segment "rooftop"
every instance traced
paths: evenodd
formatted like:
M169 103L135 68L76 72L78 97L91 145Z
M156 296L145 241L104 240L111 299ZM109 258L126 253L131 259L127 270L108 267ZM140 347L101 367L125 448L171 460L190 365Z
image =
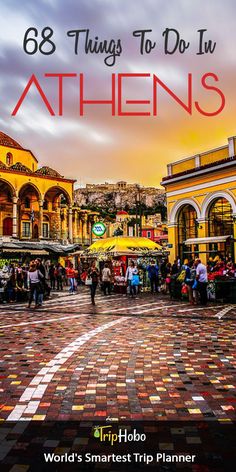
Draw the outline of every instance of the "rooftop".
M224 168L235 166L236 158L236 137L235 136L228 138L228 145L212 149L202 153L171 163L167 165L168 172L167 176L163 177L161 184L164 186L168 185L170 183L175 182L189 178L189 177L216 171L221 170L223 165Z
M8 147L10 147L18 149L23 149L21 145L12 138L6 134L0 131L0 145Z

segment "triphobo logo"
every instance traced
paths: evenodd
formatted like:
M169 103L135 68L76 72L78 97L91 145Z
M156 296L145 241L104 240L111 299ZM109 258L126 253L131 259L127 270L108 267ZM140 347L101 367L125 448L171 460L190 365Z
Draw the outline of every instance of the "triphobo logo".
M93 436L98 439L102 442L108 442L112 445L117 442L119 443L124 442L136 442L140 441L144 442L146 439L146 435L143 433L138 433L136 429L129 433L127 429L119 429L118 432L114 432L113 427L112 425L107 425L105 426L94 426L93 431Z

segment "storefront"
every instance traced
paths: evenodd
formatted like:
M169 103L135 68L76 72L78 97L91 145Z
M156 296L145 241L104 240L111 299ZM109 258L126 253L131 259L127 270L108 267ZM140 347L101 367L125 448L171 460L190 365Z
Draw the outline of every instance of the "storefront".
M81 260L85 265L94 260L96 260L101 270L103 267L105 262L108 262L113 274L114 282L114 290L117 291L124 292L126 288L125 274L129 263L131 260L135 262L139 269L140 281L141 287L145 290L148 282L147 278L146 269L153 259L157 262L162 260L168 256L168 252L164 250L160 245L146 238L126 237L118 236L112 238L102 239L92 244L88 249L84 251Z
M191 259L199 256L205 264L209 258L218 255L222 258L236 260L236 141L236 137L230 137L228 141L228 145L202 153L168 165L168 175L163 178L162 185L166 188L168 217L168 238L170 250L170 261L172 262L179 257L182 261L186 258Z

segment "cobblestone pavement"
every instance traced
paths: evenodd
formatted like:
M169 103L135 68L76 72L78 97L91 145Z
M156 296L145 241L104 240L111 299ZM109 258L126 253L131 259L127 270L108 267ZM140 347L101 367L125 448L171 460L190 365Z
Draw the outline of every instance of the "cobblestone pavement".
M79 288L79 294L61 293L46 302L42 308L37 310L27 310L21 305L2 305L0 323L0 391L1 397L0 420L11 420L103 420L108 417L121 420L187 420L216 419L222 422L229 422L234 418L235 396L235 346L236 307L232 305L211 305L206 308L190 305L186 302L170 301L168 296L141 294L135 299L130 299L123 295L115 295L104 297L98 292L95 307L91 305L87 288Z

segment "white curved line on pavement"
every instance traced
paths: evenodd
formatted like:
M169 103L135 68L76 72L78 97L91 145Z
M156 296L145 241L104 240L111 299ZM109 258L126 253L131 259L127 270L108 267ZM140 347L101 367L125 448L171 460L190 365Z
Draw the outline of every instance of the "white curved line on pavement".
M216 314L215 317L216 317L220 320L224 315L236 307L233 305L229 305L231 306L227 306Z
M131 310L137 308L139 309L143 307L150 306L148 307L155 305L153 304L158 303L158 304L156 308L158 310L175 307L182 306L180 303L166 306L164 305L159 305L159 302L150 302L145 304L139 305L139 304L127 306L126 307L118 308L111 310L107 309L103 311L99 312L101 313L105 313L110 312L108 313L117 312L119 313L120 311Z
M81 336L80 336L64 348L50 361L41 369L31 381L28 387L24 391L20 398L18 403L6 419L8 421L31 420L36 412L40 402L43 397L45 391L56 373L76 351L93 337L111 327L126 320L128 318L122 318L105 324L96 328ZM22 417L25 413L26 417Z
M219 308L221 306L205 306L203 307L193 307L185 309L177 310L176 309L175 314L189 312L189 311L192 312L204 310L211 309ZM158 309L158 310L167 308L171 308L169 307L171 306L166 307L164 306L162 307L156 307L140 311L138 311L134 314L144 314L142 313L153 311ZM177 306L182 308L182 305L172 305L171 307L175 307Z
M85 314L81 313L76 315L71 315L55 318L51 318L42 320L38 320L26 322L23 322L12 324L0 326L0 329L4 329L12 327L29 326L27 325L38 324L50 323L58 321L69 320L73 318L77 318L85 316L94 315L94 313L90 313Z

